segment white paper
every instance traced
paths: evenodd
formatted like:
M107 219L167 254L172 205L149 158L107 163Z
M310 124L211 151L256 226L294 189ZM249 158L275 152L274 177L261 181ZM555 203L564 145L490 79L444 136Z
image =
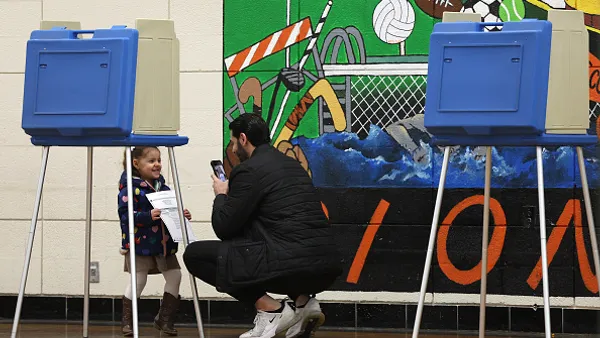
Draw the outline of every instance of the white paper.
M146 196L153 207L161 211L160 217L167 227L172 238L176 242L183 242L183 238L175 194L174 190L167 190L169 191L164 191L148 194ZM189 243L197 241L192 229L189 221L185 219Z

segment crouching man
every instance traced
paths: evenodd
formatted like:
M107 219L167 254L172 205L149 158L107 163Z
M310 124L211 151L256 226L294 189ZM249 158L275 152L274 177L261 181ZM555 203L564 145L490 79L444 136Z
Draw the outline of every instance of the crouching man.
M313 333L325 320L315 296L330 287L341 273L341 260L334 241L334 235L322 208L320 200L310 177L297 161L283 154L270 145L269 129L266 123L259 115L246 113L229 124L233 150L240 160L240 164L233 168L228 181L222 182L213 175L213 187L215 194L212 213L212 225L219 241L200 241L189 244L184 255L184 261L188 271L198 278L240 301L254 306L257 311L254 328L242 334L240 338L269 338L285 331L287 338ZM266 293L287 295L291 301L277 301Z

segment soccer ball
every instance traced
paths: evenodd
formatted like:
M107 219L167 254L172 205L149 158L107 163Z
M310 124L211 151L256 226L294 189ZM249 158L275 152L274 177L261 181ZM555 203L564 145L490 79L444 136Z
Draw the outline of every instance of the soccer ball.
M499 12L501 4L501 0L467 0L463 5L461 12L466 13L476 13L480 14L484 22L503 22L500 18ZM489 26L485 28L488 31L498 31L501 29L499 27Z

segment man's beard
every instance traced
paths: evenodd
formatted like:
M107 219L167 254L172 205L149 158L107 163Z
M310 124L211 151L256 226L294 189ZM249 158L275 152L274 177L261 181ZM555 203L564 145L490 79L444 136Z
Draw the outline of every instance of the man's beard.
M248 159L248 155L244 148L241 145L239 141L237 141L237 150L235 153L239 160L242 162L246 161Z

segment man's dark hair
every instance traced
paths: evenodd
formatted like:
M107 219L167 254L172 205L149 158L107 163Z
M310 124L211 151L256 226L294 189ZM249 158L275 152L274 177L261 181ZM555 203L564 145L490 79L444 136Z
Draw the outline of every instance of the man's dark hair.
M260 115L253 113L242 114L229 124L229 127L234 137L239 138L240 134L243 133L247 136L248 141L255 147L257 147L263 144L267 144L271 141L269 133L269 129L264 119Z

